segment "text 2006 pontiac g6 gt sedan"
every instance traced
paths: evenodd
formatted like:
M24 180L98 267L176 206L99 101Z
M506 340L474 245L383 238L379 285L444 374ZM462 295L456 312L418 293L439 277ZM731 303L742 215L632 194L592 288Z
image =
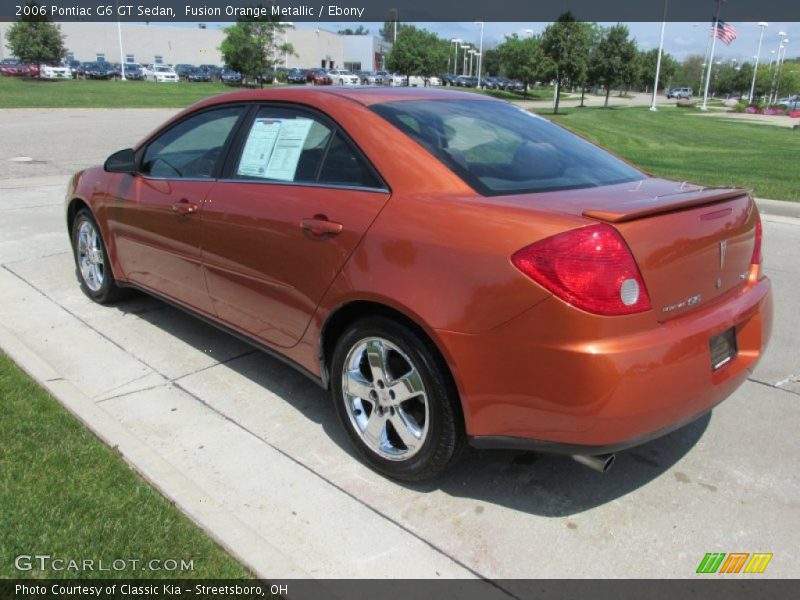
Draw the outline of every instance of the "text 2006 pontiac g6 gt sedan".
M568 454L598 469L609 468L614 452L659 436L697 418L737 389L754 367L769 340L772 310L770 284L761 269L761 222L754 202L745 190L694 186L652 177L567 131L508 103L458 92L379 88L244 91L207 99L181 113L139 144L73 176L67 195L67 219L81 287L96 302L112 302L127 288L137 288L178 305L282 358L330 390L342 425L366 462L382 473L399 479L429 478L455 461L466 442L480 448L509 447Z

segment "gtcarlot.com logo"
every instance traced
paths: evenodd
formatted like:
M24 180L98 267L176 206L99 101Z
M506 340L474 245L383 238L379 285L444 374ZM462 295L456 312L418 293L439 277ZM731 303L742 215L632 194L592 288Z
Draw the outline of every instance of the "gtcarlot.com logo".
M194 559L142 559L134 558L106 560L102 559L83 559L56 557L49 555L18 555L14 561L14 565L17 570L24 571L76 571L80 572L93 571L124 571L128 570L155 571L194 571Z
M758 574L763 573L774 555L770 553L706 553L697 568L696 572L700 574Z

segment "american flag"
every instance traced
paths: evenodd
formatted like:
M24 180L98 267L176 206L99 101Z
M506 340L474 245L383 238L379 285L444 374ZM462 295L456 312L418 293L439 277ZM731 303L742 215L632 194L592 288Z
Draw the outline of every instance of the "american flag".
M728 23L723 21L717 21L716 26L716 34L717 38L727 45L729 45L737 38L737 33L734 27ZM712 25L712 31L714 29Z

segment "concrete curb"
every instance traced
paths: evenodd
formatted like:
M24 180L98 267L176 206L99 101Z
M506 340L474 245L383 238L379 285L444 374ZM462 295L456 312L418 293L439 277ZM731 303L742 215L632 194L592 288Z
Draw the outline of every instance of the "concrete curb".
M310 575L292 561L282 552L235 517L221 504L207 494L130 432L29 348L16 335L0 324L0 349L101 440L119 452L126 462L206 533L259 578L311 579Z
M785 200L776 200L756 198L756 202L760 212L764 214L782 216L793 218L800 218L800 202L789 201Z

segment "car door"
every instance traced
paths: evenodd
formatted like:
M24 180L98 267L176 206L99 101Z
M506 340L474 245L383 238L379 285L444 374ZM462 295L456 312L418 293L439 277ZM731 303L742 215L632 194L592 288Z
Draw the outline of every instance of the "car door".
M308 109L286 105L263 105L250 120L232 149L225 176L210 192L202 216L202 255L209 292L218 316L230 325L265 343L286 347L294 345L302 336L321 298L390 195L386 185L345 133L326 117Z
M108 221L124 276L127 280L173 300L210 314L213 310L206 288L200 260L200 215L204 202L224 159L224 153L239 120L246 110L244 106L227 106L196 113L182 120L157 136L137 153L138 172L132 176L123 176L111 194Z

